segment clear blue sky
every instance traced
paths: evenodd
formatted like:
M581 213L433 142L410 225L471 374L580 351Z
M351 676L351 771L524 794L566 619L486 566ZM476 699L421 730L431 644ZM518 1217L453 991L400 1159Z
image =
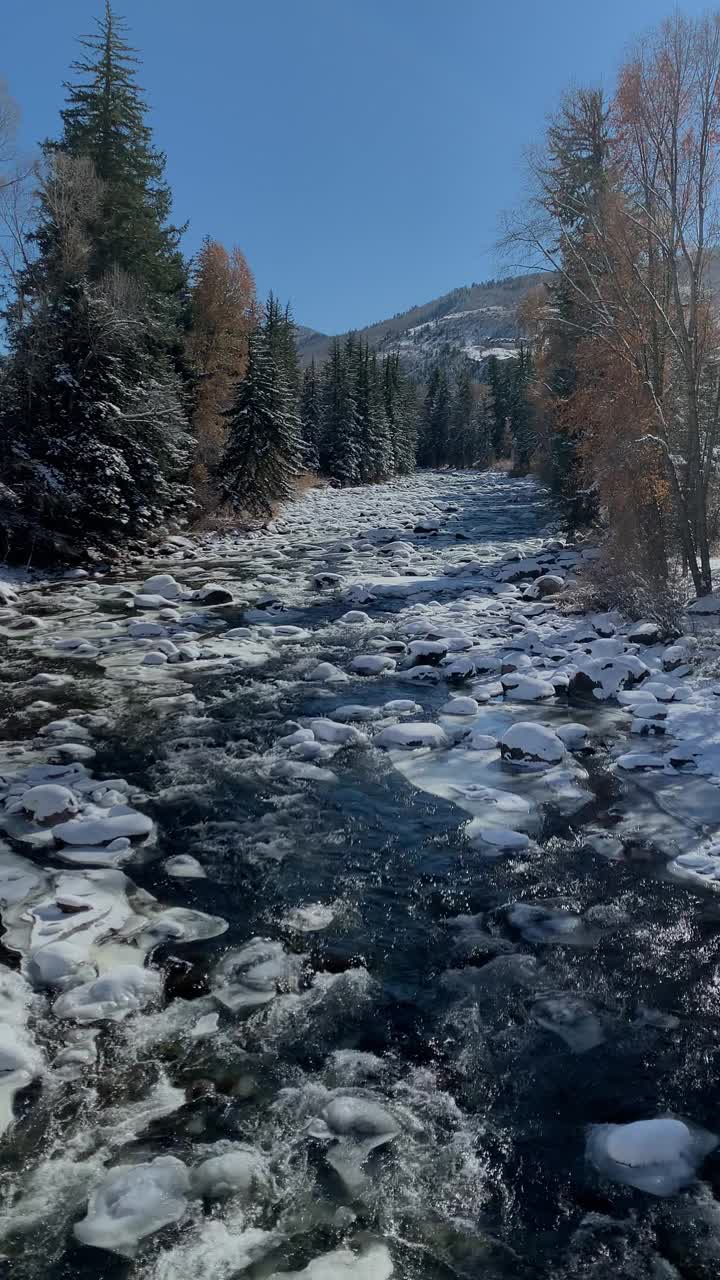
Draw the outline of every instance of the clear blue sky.
M523 187L522 148L542 133L544 117L569 81L610 85L614 69L629 41L668 14L673 5L656 0L416 0L115 0L143 57L142 76L157 142L167 153L177 221L191 220L186 249L192 251L205 234L243 247L263 295L270 288L291 301L298 321L329 332L362 326L461 285L496 274L497 213L518 203ZM90 29L101 0L2 0L0 67L23 111L22 140L27 146L58 131L58 112L76 35ZM682 12L703 12L705 0L686 0Z

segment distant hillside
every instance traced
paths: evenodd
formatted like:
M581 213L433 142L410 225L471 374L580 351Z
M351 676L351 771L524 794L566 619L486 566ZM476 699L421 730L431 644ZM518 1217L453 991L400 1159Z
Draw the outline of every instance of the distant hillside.
M373 347L384 353L399 352L409 373L422 381L439 360L455 367L467 359L482 365L492 353L502 357L514 354L519 338L518 309L531 288L547 277L537 273L460 287L441 297L358 331ZM309 364L313 357L318 363L326 358L332 338L310 329L298 327L298 347L302 364Z

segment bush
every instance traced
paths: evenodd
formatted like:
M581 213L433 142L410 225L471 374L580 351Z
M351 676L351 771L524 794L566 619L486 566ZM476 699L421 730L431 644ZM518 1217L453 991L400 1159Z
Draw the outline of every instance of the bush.
M683 619L689 596L688 581L674 568L665 575L654 573L623 548L610 540L603 544L601 557L583 567L579 578L577 594L584 608L606 611L615 608L631 619L656 622L666 634L681 634L683 630Z

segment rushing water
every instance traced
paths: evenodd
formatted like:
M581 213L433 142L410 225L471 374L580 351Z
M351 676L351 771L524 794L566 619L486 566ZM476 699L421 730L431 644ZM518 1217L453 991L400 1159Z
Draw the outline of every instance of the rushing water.
M231 586L236 604L209 609L206 633L219 635L214 660L160 671L119 658L52 650L50 636L96 635L97 620L123 618L127 607L108 593L90 603L87 581L37 585L21 610L44 623L39 640L5 618L3 771L39 748L37 698L51 704L54 718L94 712L92 775L127 780L136 803L155 820L156 838L122 866L132 883L166 905L192 908L227 922L227 932L187 943L154 937L148 962L164 976L163 1004L99 1027L97 1064L66 1080L44 1067L14 1098L15 1120L4 1137L0 1221L7 1276L216 1280L298 1271L327 1254L331 1262L308 1277L401 1280L538 1277L706 1280L720 1265L720 1155L712 1151L691 1189L665 1199L602 1178L585 1158L586 1128L673 1113L720 1133L719 905L666 875L667 856L720 824L718 789L695 779L633 774L621 782L601 750L583 763L584 781L522 772L463 746L394 755L359 742L316 762L335 779L281 777L273 744L300 724L351 703L379 709L393 699L415 699L421 721L443 722L445 683L407 684L398 672L367 679L350 671L352 657L391 645L416 599L398 591L355 606L338 584L312 584L318 571L367 582L387 574L377 541L358 569L351 539L386 523L413 549L394 571L457 572L429 594L447 631L446 605L485 591L462 576L462 562L493 566L516 550L531 555L549 535L554 513L532 482L444 474L368 491L310 497L264 536L206 539L191 558L137 566L122 584L165 569L194 588L211 579ZM104 1170L173 1155L190 1168L241 1143L259 1152L263 1166L248 1195L192 1195L180 1220L146 1236L133 1258L82 1243L72 1232ZM218 961L256 936L281 944L292 961L292 982L260 1008L228 1011L209 994ZM485 857L462 828L484 808L459 794L467 780L520 798L530 813L527 848ZM498 735L515 720L585 723L606 746L626 731L617 706L559 699L523 708L506 697L481 710L483 731ZM324 1135L322 1117L331 1100L349 1096L381 1107L392 1132ZM43 993L34 996L29 1022L46 1064L65 1041ZM512 911L515 902L545 905L550 918L578 917L572 933L553 932ZM8 822L8 846L39 867L63 865ZM174 879L164 861L181 853L198 858L207 878ZM350 677L339 684L308 678L308 659L332 663ZM198 702L165 712L150 703L166 693L193 692ZM41 690L27 683L37 671L72 675L71 685ZM246 625L245 653L221 652L222 631ZM369 632L339 621L354 606L371 615ZM277 645L271 633L281 623L310 633ZM21 958L6 936L5 963L15 971ZM561 802L575 786L579 802ZM195 1025L209 1014L207 1035Z

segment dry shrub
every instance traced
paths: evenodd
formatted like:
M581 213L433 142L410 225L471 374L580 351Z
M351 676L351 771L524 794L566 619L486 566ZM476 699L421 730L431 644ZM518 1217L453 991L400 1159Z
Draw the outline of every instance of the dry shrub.
M574 602L585 609L605 611L617 609L630 619L656 622L667 635L682 633L684 612L688 601L688 580L676 569L671 569L665 574L656 573L641 557L632 555L617 537L609 536L602 545L600 558L585 565L579 573Z
M217 496L206 476L207 490L207 497L205 505L201 504L196 517L191 526L194 532L220 531L240 528L253 529L264 526L278 515L285 504L278 502L274 502L271 516L266 520L260 520L245 513L239 512L228 504L219 504ZM291 501L313 488L324 486L321 479L315 472L305 472L295 479ZM202 475L194 470L194 484L197 489Z

